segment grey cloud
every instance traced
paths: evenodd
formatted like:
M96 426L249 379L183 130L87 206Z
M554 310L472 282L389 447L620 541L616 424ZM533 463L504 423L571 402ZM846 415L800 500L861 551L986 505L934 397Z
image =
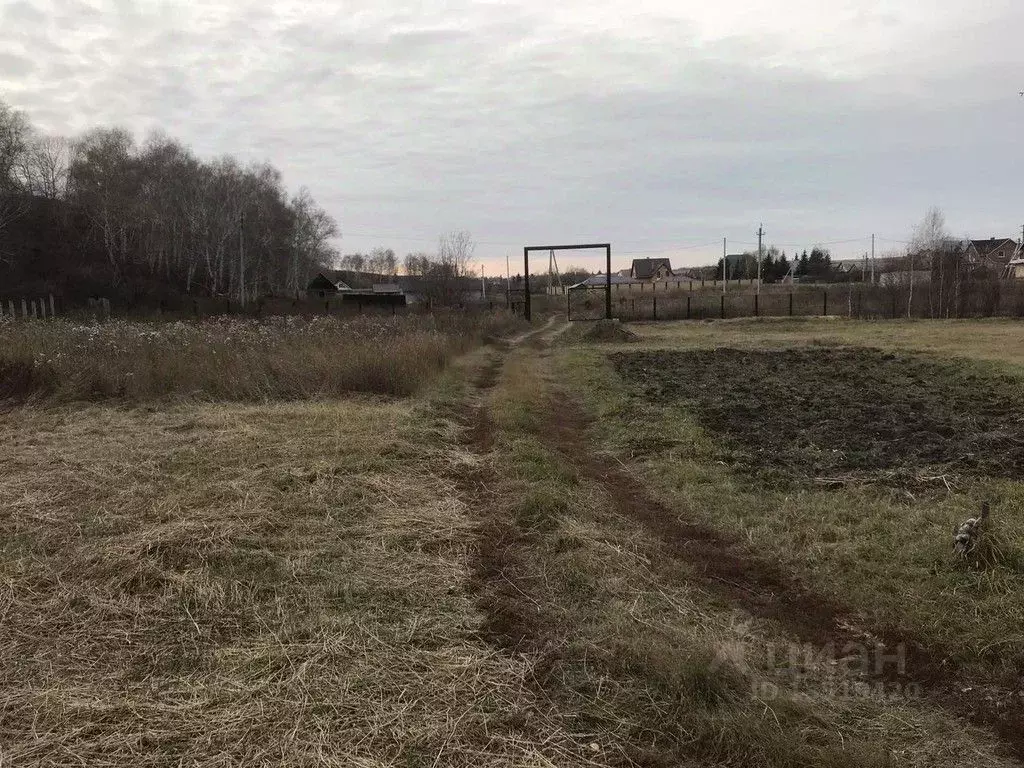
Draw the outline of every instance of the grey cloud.
M7 4L0 12L0 19L4 25L10 25L14 27L21 25L41 24L45 23L46 15L42 9L27 0L20 0Z
M37 68L32 59L27 56L0 51L0 80L12 80L16 78L23 78L33 73Z
M714 241L736 232L748 237L759 219L780 239L839 238L875 230L904 234L929 204L943 204L954 227L971 230L1001 219L1014 226L1023 106L1011 73L1024 71L1024 55L1012 31L1024 21L1024 9L948 26L944 35L875 51L858 41L822 37L788 43L785 37L747 34L704 40L696 21L672 15L643 17L624 5L620 20L570 24L539 2L510 6L458 1L427 15L402 4L374 3L357 9L235 4L161 5L61 3L45 24L24 0L11 6L23 21L17 35L0 26L0 50L14 42L48 52L34 72L17 53L18 107L59 133L99 124L125 124L139 132L161 125L205 154L235 153L245 160L268 159L283 169L287 184L307 186L340 219L342 231L394 233L398 249L453 226L469 228L480 240L535 240L587 233L628 244ZM896 21L880 16L873 3L852 3L851 23L859 29L890 29ZM343 249L371 247L376 241L345 237Z

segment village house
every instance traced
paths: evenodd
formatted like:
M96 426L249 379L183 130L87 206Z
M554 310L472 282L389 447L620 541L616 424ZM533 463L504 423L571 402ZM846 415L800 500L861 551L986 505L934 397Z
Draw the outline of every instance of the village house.
M987 240L970 240L967 245L966 256L967 262L973 266L985 266L997 274L1005 273L1011 260L1020 256L1020 244L1012 238L997 238L993 237Z
M316 277L309 283L306 290L309 297L324 298L329 298L334 296L341 292L350 291L351 287L344 282L334 269L318 273Z
M669 258L644 258L644 259L633 259L630 275L631 279L644 281L665 280L674 276Z

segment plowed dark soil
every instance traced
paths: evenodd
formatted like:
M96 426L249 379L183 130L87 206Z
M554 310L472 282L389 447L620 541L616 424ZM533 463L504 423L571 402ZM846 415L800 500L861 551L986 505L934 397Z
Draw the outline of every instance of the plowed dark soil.
M814 348L775 351L717 350L625 352L610 355L617 371L649 400L667 404L681 402L692 408L704 429L721 440L727 462L757 475L763 480L795 481L853 479L899 486L914 485L921 477L941 475L1019 477L1024 471L1024 411L1021 407L1022 381L1011 376L989 373L974 363L933 360L924 356L861 348Z

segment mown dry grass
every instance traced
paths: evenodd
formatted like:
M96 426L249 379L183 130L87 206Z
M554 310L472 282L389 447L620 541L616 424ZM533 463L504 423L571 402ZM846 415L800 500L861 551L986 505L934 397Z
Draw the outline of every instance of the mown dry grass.
M0 749L4 764L69 766L188 765L549 765L568 738L542 719L523 724L521 712L537 709L529 664L494 650L478 637L479 616L467 587L472 520L451 476L472 458L459 447L457 424L434 413L459 392L455 383L433 386L429 398L387 403L372 399L263 405L179 405L156 409L19 409L0 416L0 671Z
M524 322L508 312L414 316L395 317L369 316L346 319L277 317L259 321L228 317L192 322L115 321L107 323L79 324L62 321L0 321L0 401L143 400L181 398L253 401L331 396L353 391L408 395L420 388L455 358L488 336L503 335L520 329Z

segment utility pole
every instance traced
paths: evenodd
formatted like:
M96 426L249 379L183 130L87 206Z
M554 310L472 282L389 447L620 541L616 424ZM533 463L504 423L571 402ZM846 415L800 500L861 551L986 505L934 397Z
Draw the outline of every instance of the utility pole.
M761 282L762 250L763 224L760 224L758 232L758 253L757 276L757 293L760 294Z
M486 292L485 271L485 267L481 264L481 280L482 300L486 300Z
M727 239L723 237L723 246L722 269L723 293L726 293L727 281Z
M508 252L506 252L506 270L507 288L507 292L511 292L510 271L510 257Z
M871 284L874 285L875 281L875 234L871 234Z
M556 279L559 290L563 288L556 256L555 255L555 251L552 249L549 253L549 276L548 285L549 289L548 293L552 294Z

